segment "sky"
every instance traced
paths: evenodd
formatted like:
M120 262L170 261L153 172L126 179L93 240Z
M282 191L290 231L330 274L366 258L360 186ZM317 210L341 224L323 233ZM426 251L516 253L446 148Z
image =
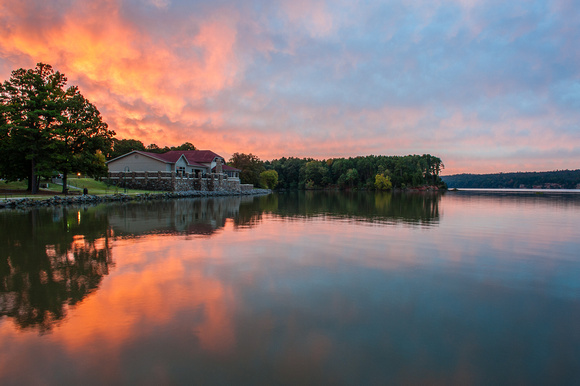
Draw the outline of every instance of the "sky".
M374 155L432 154L444 160L446 174L580 169L580 2L573 0L419 0L415 1L331 0L99 0L0 0L0 81L8 80L13 69L34 67L38 62L48 63L68 77L68 86L75 85L99 110L118 138L137 138L147 145L172 146L190 142L200 149L211 149L227 159L235 152L256 154L263 161L289 156L321 159Z

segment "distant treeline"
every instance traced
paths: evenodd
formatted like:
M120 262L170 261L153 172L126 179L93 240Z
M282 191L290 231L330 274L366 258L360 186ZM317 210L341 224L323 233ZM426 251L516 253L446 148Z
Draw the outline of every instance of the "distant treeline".
M363 156L347 158L333 158L326 160L317 160L310 158L283 158L264 162L265 170L275 170L278 175L278 182L277 189L323 189L328 188L377 190L377 176L384 178L385 183L391 184L393 188L402 188L417 187L429 185L443 187L444 183L438 175L444 166L440 158L427 154L423 155L393 156Z
M580 169L576 170L563 170L544 172L521 172L509 173L487 174L460 174L440 177L447 184L449 188L533 188L570 189L580 188Z

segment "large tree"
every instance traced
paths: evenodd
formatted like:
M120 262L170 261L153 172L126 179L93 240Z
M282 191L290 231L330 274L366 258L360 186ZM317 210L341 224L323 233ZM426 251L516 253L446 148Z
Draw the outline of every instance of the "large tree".
M3 165L1 170L2 176L8 180L14 180L28 178L30 191L35 194L38 188L37 177L51 172L50 159L56 150L51 146L54 127L59 124L58 117L62 108L60 102L63 95L66 78L63 74L54 71L51 66L40 63L32 70L19 69L12 72L10 80L4 82L0 87L0 120L3 143L1 156Z
M108 125L103 121L98 109L82 96L76 87L72 87L67 90L64 100L64 108L61 119L61 124L55 128L56 145L59 150L57 154L55 168L63 174L63 194L67 188L67 173L73 171L80 171L93 177L98 177L106 174L107 168L103 151L111 148L114 132L108 129Z
M229 161L229 165L241 170L240 175L240 180L242 184L252 184L255 186L260 186L260 173L265 170L264 163L256 156L252 154L234 153Z
M140 140L132 139L113 139L113 150L109 153L108 158L113 159L135 150L144 151L149 151L152 149L146 149L145 145ZM148 146L158 149L158 146L154 144Z
M0 146L0 176L9 180L28 179L31 193L37 193L39 177L49 177L55 171L67 172L72 171L94 174L95 165L102 165L103 157L98 154L98 150L106 151L114 132L107 130L107 125L103 122L97 109L82 96L74 86L65 91L66 77L47 64L40 63L33 69L20 69L13 71L9 80L0 85L0 138L3 142Z

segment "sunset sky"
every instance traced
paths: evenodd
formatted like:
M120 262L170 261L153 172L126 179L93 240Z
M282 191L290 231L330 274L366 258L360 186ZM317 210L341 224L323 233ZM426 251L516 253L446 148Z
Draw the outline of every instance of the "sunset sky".
M0 0L0 80L8 80L13 69L34 67L37 62L48 63L68 77L68 85L78 85L82 94L97 106L118 138L138 138L146 145L172 146L188 141L201 149L210 149L229 159L233 152L254 153L264 161L287 156L326 158L365 155L398 155L430 153L441 158L446 166L443 174L572 169L580 168L580 4L575 0L541 0L519 1L489 0L346 1L302 0L100 0Z

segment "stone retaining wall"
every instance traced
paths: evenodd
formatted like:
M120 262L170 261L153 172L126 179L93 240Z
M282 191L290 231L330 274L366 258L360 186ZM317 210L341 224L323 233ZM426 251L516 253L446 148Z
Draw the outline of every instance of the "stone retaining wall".
M179 175L174 172L110 172L105 179L109 184L122 188L158 191L221 191L236 192L247 191L253 189L253 185L240 184L239 178L227 178L226 174L213 173L200 177L190 174Z
M254 188L252 184L240 184L240 191L245 192L251 191Z
M253 189L249 191L200 191L192 190L149 194L151 193L133 195L119 194L97 196L93 195L71 196L56 196L44 199L19 198L3 200L0 199L0 209L23 209L29 207L41 207L67 205L94 204L108 202L158 200L181 198L203 197L238 196L257 195L264 195L269 194L273 191L266 189Z

